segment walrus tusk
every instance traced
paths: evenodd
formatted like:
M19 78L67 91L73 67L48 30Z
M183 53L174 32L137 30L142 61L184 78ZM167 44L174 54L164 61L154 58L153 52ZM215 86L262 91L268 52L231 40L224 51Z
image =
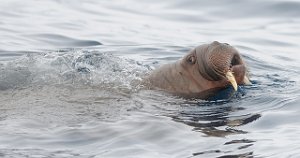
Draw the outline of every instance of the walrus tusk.
M230 71L229 70L226 74L226 77L228 80L232 85L235 91L237 91L237 83L235 78L232 72Z
M243 81L245 85L251 85L251 83L248 77L246 76L244 76L244 80Z

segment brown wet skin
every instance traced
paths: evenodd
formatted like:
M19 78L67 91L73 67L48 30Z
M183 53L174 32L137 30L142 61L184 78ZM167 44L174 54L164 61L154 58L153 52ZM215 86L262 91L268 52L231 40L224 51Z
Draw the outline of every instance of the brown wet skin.
M155 70L144 80L150 87L155 88L161 89L174 94L185 97L189 97L205 99L214 93L219 89L221 89L231 85L231 84L226 76L226 72L232 72L235 80L238 85L246 84L250 83L247 75L247 71L246 66L239 53L235 48L226 43L220 43L216 41L209 44L204 44L197 47L193 49L186 55L181 59L173 63L168 64L164 65L159 68Z

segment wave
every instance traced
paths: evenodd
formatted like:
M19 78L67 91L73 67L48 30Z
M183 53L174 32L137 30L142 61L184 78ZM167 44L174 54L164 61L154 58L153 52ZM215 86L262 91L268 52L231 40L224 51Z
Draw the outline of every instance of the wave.
M0 78L0 90L23 88L27 86L64 85L70 85L77 86L82 85L115 88L135 89L134 84L138 85L144 74L145 74L149 71L150 67L133 60L132 59L120 58L108 53L103 53L98 51L76 50L78 51L62 52L52 52L36 54L31 54L25 55L16 60L4 62L0 65L0 73L2 74Z

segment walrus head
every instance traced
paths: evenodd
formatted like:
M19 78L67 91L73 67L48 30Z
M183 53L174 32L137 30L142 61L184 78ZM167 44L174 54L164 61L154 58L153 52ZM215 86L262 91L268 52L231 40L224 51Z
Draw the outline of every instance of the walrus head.
M200 45L192 50L185 56L181 59L175 62L163 65L159 68L153 71L144 81L154 87L165 90L172 93L182 96L202 98L204 99L215 94L215 93L231 84L236 91L239 84L246 84L250 83L247 76L247 72L245 64L237 50L228 44L224 43L220 43L215 41L209 44Z
M210 44L201 45L192 50L189 54L185 56L181 63L183 65L189 65L195 67L199 72L202 77L209 81L218 81L221 83L225 83L226 80L230 82L236 91L237 89L237 84L248 84L250 83L246 73L246 67L238 51L233 47L226 43L220 43L215 41Z

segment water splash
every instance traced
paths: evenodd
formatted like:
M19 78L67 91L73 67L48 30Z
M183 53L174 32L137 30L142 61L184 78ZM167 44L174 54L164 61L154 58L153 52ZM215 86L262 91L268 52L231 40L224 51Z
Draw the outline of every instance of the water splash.
M11 88L20 88L33 85L37 86L46 85L65 85L80 86L84 85L102 88L112 88L132 90L140 88L138 86L143 76L149 71L149 67L131 59L120 58L108 53L104 53L97 51L76 50L68 52L52 52L37 54L29 54L20 58L17 60L11 61L1 65L1 73L3 74L0 79L0 88L3 90Z

